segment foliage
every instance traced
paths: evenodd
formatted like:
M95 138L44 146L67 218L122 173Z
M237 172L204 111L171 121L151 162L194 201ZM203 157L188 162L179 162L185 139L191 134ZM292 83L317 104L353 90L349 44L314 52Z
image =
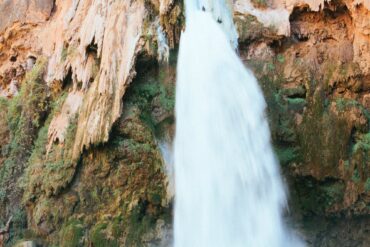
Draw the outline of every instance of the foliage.
M341 112L345 111L351 108L359 108L370 122L370 111L357 101L352 99L340 98L336 98L338 99L335 99L337 109Z
M141 236L150 230L154 228L156 221L156 219L149 214L147 214L146 209L147 206L145 201L140 201L132 210L127 223L125 224L129 226L129 229L126 241L126 245L131 246L135 245L139 246L143 246L139 243L141 243Z
M293 161L297 160L299 157L299 153L297 149L298 148L290 147L276 147L275 150L277 156L279 160L282 165L286 165Z
M354 168L353 174L351 178L353 182L358 183L361 181L361 177L357 168L355 170Z
M322 181L316 181L312 178L308 177L302 179L297 188L298 190L300 203L302 208L306 213L310 212L316 215L321 215L326 213L333 206L343 200L345 189L345 185L342 181L338 180L333 180L329 179Z
M48 138L48 132L50 124L53 118L60 110L66 98L67 94L63 93L58 97L54 100L50 99L49 104L49 111L50 113L45 121L43 126L39 130L34 142L31 154L27 162L28 165L20 181L20 185L25 191L24 198L30 198L34 197L33 192L30 194L27 192L27 187L33 184L31 182L32 178L31 177L33 166L38 166L49 160L45 158L46 154L46 149ZM40 178L40 175L37 175L38 179Z
M152 130L155 130L156 124L152 116L153 108L155 107L159 107L167 112L173 112L175 105L175 89L174 84L164 84L166 73L160 70L158 75L154 75L150 77L141 78L140 80L134 81L132 85L129 89L125 97L126 101L125 104L133 106L137 106L141 112L140 116L141 120L147 124Z
M370 150L370 132L366 134L362 136L362 137L355 145L353 149L354 154L355 153L360 150L366 151L365 152Z
M118 241L107 236L109 235L107 234L108 228L108 223L104 223L106 222L102 223L99 223L92 229L91 238L92 243L94 247L118 247L119 245Z
M22 171L27 159L31 153L33 142L37 134L38 129L43 123L49 108L49 100L47 87L43 79L43 77L46 65L46 59L40 58L31 71L27 73L21 87L19 94L9 101L8 108L7 118L11 141L6 149L7 158L8 157L0 171L0 184L2 184L9 180L14 173L18 173Z
M61 242L60 246L63 247L77 247L82 246L82 245L81 241L84 235L84 230L82 222L74 219L75 220L71 220L62 227L61 234Z
M16 208L12 210L11 215L13 216L12 221L12 229L10 232L10 242L7 243L7 246L13 246L14 243L19 239L23 238L24 234L24 230L27 226L27 219L26 212L21 208Z
M277 61L281 63L284 63L285 62L285 58L283 54L278 54L276 57Z
M367 178L367 179L364 186L365 192L370 192L370 178Z
M2 188L0 188L0 204L4 202L6 198L6 191Z

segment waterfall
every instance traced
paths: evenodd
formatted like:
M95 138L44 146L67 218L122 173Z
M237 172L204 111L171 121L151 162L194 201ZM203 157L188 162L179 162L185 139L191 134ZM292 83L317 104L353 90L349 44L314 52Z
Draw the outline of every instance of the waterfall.
M236 34L230 11L227 4L221 0L206 1L186 0L186 29L181 36L178 64L176 100L175 169L175 191L174 247L278 247L301 246L293 238L284 225L282 211L286 203L285 193L277 162L270 143L270 133L265 114L266 102L253 74L245 68L235 52Z

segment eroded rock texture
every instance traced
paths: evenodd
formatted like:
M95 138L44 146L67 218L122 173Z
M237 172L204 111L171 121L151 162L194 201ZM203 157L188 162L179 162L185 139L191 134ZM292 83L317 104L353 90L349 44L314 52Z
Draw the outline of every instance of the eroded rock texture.
M173 138L176 51L184 21L183 2L175 0L128 1L106 0L54 0L16 1L0 0L0 181L0 228L13 216L9 232L0 236L0 245L11 246L20 239L37 241L46 246L169 246L171 242L172 198L171 167L166 167L160 152ZM370 124L370 3L366 0L238 0L233 2L234 19L239 35L239 52L246 65L254 71L260 82L265 94L274 144L289 186L291 201L288 219L310 246L369 246L370 173Z
M250 25L254 31L250 34L245 26L247 22L241 22L240 29L244 39L241 44L242 56L255 72L260 80L269 106L268 110L276 151L289 181L293 211L304 225L308 242L315 246L365 246L369 244L368 232L370 227L369 218L369 182L370 163L369 138L369 70L370 38L369 33L370 13L365 4L356 4L351 1L333 1L316 5L307 1L294 6L289 16L289 36L272 36L273 30L260 24L256 18L247 17ZM349 227L348 234L342 234L345 227ZM324 216L319 222L314 220Z

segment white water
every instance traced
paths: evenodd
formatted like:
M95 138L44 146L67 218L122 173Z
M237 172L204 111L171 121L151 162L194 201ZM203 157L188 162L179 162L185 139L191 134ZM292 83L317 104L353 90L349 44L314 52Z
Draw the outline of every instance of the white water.
M168 63L169 59L169 48L165 34L164 34L162 26L160 24L159 18L156 23L157 24L157 28L156 33L157 31L157 36L158 52L157 50L158 56L158 61Z
M299 246L298 242L293 242L283 223L282 212L286 202L286 198L277 163L270 142L270 134L264 110L266 106L262 93L253 74L245 68L234 51L232 31L222 26L233 20L223 20L222 25L217 22L217 14L201 11L203 4L192 0L186 0L186 29L181 38L178 65L176 100L175 174L176 196L175 200L174 247L280 247ZM227 6L219 3L223 0L215 0L214 5ZM221 9L220 13L226 13L228 9ZM224 14L228 19L231 15Z

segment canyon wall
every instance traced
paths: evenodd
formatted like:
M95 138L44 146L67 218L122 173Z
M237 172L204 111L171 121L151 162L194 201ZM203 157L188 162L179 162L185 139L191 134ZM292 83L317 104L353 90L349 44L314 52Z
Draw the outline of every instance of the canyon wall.
M183 3L176 0L127 1L107 0L54 0L16 1L0 0L0 148L0 231L10 217L12 225L0 235L0 245L10 246L28 239L45 246L168 246L171 241L172 202L171 162L160 155L173 138L176 57L181 31L185 28ZM245 63L257 76L268 104L268 115L274 144L290 193L290 206L286 218L311 246L365 246L369 244L370 218L370 132L370 4L368 0L250 0L237 0L231 4L239 37L239 53Z

